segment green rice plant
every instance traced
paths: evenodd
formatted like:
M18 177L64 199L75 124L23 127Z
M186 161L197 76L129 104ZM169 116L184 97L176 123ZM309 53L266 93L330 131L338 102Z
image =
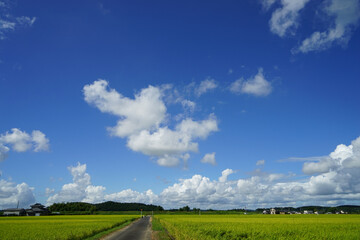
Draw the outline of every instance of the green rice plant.
M83 239L89 237L98 233L121 225L128 221L132 221L139 217L138 215L105 215L107 216L99 215L78 215L74 216L52 216L30 217L0 217L0 239L3 240L17 239L22 240L22 239L31 240L31 239L38 240L59 240L57 239L74 240Z
M196 240L200 239L204 240L225 239L231 240L244 239L343 239L360 239L360 215L203 215L199 216L183 215L157 215L156 217L161 223L175 239L180 240L184 239L189 240Z

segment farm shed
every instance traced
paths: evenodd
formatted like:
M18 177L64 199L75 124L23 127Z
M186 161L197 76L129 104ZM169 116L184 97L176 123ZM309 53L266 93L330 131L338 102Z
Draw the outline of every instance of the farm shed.
M16 208L11 208L3 210L3 215L6 216L25 216L26 214L26 213L25 209L21 208L22 209Z

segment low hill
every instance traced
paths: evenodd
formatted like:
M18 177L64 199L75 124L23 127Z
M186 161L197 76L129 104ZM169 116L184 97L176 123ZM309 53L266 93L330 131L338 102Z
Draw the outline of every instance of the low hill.
M102 203L96 204L95 204L97 212L98 211L138 211L142 209L144 211L160 211L164 210L163 207L149 204L151 205L149 205L140 203L123 203L117 202L110 201Z
M154 205L149 205L141 203L124 203L109 201L101 203L95 204L79 202L56 203L52 204L49 208L51 212L87 212L91 213L95 211L140 211L141 209L144 211L160 211L164 210L163 207Z

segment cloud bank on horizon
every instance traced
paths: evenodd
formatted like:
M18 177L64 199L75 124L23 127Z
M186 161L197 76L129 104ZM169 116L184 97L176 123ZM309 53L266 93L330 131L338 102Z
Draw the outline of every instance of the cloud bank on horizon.
M305 162L303 166L303 172L309 176L299 180L298 176L262 172L259 168L251 177L242 179L229 179L229 176L237 172L229 168L224 170L218 180L212 180L207 177L198 174L186 179L179 179L177 183L167 187L161 193L156 194L150 189L144 192L140 192L130 189L106 195L104 186L95 186L91 184L90 176L86 171L86 164L79 164L67 168L73 177L73 182L64 185L60 191L48 198L47 204L58 202L78 201L94 203L105 201L134 202L141 202L151 204L161 205L167 208L180 207L186 205L193 207L223 209L230 209L245 205L249 207L296 206L300 204L316 204L329 205L340 204L344 202L356 203L360 196L360 136L348 146L341 144L325 159L313 162ZM264 165L265 161L261 160L255 165Z

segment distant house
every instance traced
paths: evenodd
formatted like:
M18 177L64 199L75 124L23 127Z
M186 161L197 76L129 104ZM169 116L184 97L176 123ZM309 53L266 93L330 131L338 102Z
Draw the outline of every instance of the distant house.
M313 211L309 210L304 210L304 214L314 214Z
M270 210L270 214L276 214L276 210L273 208L271 209Z
M270 214L269 210L263 210L263 214Z
M35 216L48 215L50 212L45 206L39 203L37 203L35 204L30 206L31 208L32 209L27 209L26 211L26 215L29 216Z
M3 210L3 215L6 216L25 216L26 214L26 213L25 209L21 208L11 208Z

